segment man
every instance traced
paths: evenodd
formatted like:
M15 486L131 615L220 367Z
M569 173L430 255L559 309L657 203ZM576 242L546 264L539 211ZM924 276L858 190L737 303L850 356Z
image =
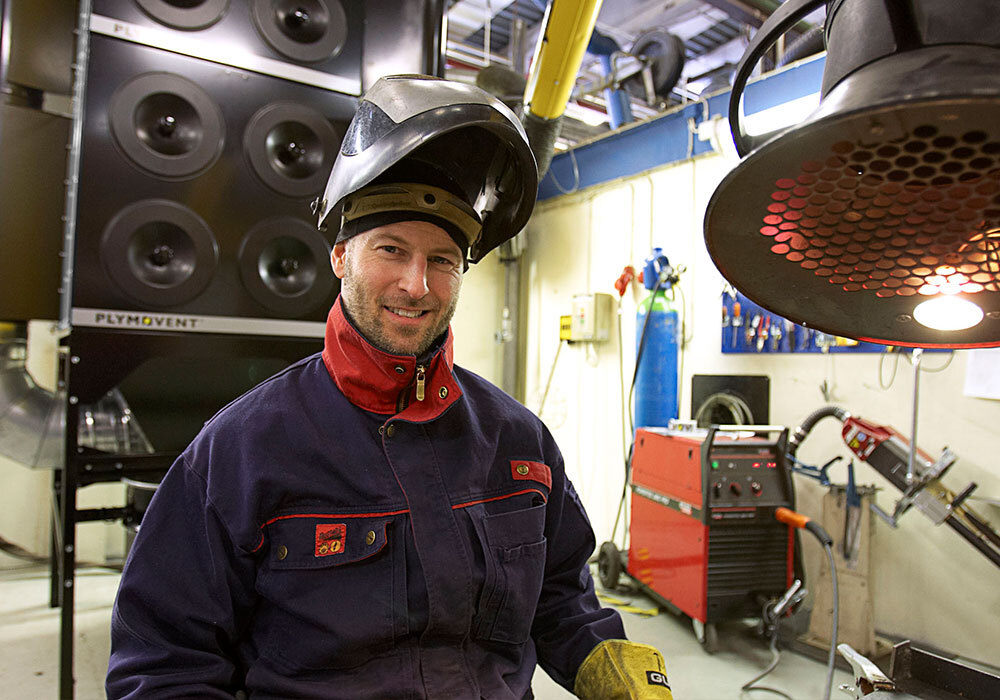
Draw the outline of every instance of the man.
M534 204L537 174L522 128L508 108L477 88L415 75L381 79L360 102L318 210L321 225L342 215L331 263L343 286L329 316L323 352L293 365L229 405L212 419L169 471L149 507L122 578L112 620L112 651L107 682L109 698L228 697L243 691L253 698L434 699L531 698L530 681L536 664L583 699L670 698L662 659L654 648L626 641L619 615L598 605L587 565L595 539L553 439L537 417L488 382L453 364L450 325L467 263L477 261L523 226Z

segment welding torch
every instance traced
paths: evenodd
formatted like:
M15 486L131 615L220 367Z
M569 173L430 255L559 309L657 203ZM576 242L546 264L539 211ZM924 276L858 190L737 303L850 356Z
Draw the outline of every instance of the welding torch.
M785 507L778 507L774 514L777 520L792 527L806 530L813 534L821 543L829 559L832 587L832 616L831 637L827 668L827 675L823 699L829 700L832 686L838 631L839 603L835 560L832 549L833 540L830 536L820 525L804 515Z

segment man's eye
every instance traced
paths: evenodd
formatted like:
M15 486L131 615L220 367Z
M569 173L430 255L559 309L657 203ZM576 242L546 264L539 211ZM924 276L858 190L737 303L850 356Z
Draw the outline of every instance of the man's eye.
M392 245L381 245L381 250L387 253L392 254L399 252L399 247Z
M430 262L435 265L451 268L456 266L459 264L454 260L446 257L438 256L433 256L430 258Z

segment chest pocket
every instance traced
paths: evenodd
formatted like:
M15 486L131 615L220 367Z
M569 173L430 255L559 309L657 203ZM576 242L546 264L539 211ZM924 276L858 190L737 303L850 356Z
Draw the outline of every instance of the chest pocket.
M490 515L472 517L485 554L486 576L477 614L473 624L477 638L498 642L520 644L528 640L543 581L547 542L544 536L545 504L526 509Z
M263 653L281 666L293 670L341 669L355 667L392 648L395 640L406 634L405 593L405 559L402 542L394 542L402 524L394 517L285 516L267 525L268 548L258 575L257 590L267 602L258 612L259 630L266 640Z

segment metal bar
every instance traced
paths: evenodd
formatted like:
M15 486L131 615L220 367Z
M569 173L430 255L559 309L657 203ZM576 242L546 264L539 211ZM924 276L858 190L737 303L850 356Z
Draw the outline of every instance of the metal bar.
M943 693L950 697L960 697L969 700L994 700L1000 693L1000 676L912 647L908 640L894 646L890 666L890 675L899 690L923 697L938 697Z
M945 521L948 525L975 547L995 565L1000 568L1000 552L995 549L986 541L979 537L976 533L963 523L953 514L947 517Z
M112 521L122 519L125 514L127 509L123 507L107 507L103 508L97 508L81 510L76 510L76 522Z
M67 162L66 191L64 214L62 273L60 288L60 309L59 328L66 331L71 325L71 314L75 241L77 199L84 120L83 113L86 89L86 80L89 57L89 28L91 12L91 0L80 0L78 17L77 36L77 49L74 68L72 123L72 131Z
M910 450L907 464L906 479L907 486L912 484L914 479L914 469L916 457L917 447L918 408L920 372L920 365L922 353L922 349L916 347L912 352L912 361L914 368L913 404L912 419L912 426L910 440Z

